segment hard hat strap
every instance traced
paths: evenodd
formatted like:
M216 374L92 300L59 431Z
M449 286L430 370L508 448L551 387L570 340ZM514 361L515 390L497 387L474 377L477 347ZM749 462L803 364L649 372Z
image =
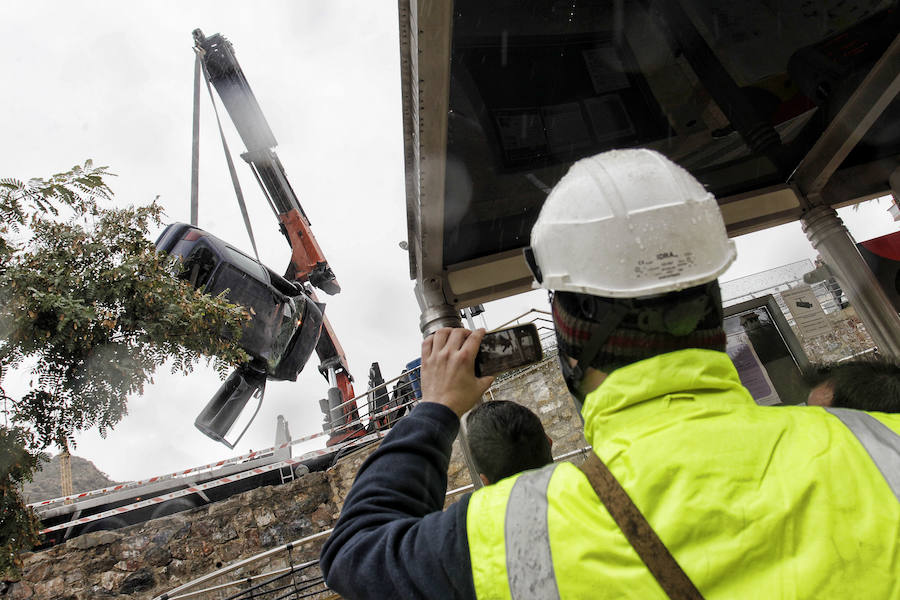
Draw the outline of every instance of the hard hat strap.
M561 357L562 373L567 386L570 392L579 402L583 403L584 395L581 390L581 383L585 375L587 368L589 368L610 335L617 327L629 310L627 305L616 302L608 303L608 309L591 328L590 338L580 354L574 367Z
M532 247L529 246L522 249L525 261L533 276L536 282L540 285L543 281L543 275L537 263Z

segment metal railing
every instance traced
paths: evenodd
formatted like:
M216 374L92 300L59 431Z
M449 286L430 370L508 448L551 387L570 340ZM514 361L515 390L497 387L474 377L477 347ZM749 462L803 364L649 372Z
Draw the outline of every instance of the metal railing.
M155 597L154 600L182 600L204 598L220 600L272 600L308 598L318 595L324 598L329 594L318 566L318 560L295 563L293 556L294 549L327 537L334 529L328 529L239 561L193 580ZM216 583L233 573L241 574L228 580Z
M797 286L806 284L803 277L814 270L814 264L808 259L799 261L743 277L720 283L723 304L727 307L749 300L762 297L770 294L774 296L789 324L792 328L795 324L793 316L781 298L781 293ZM824 276L822 280L809 283L819 303L826 314L832 314L847 306L847 301L842 289L834 276Z

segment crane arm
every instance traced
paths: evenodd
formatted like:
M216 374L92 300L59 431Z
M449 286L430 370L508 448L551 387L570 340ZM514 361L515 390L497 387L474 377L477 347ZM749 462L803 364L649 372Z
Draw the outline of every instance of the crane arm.
M330 295L340 292L340 286L323 252L311 230L310 222L289 182L283 166L274 149L277 142L237 60L231 43L219 34L207 37L197 28L193 33L196 50L201 58L207 78L217 91L247 149L242 157L249 165L278 218L280 230L289 243L292 253L285 279L308 283L307 290L313 299L317 300L309 285L316 287ZM355 403L343 404L346 400L353 397L352 379L345 354L329 320L325 316L316 349L320 362L319 370L332 386L342 391L340 423L347 425L359 419ZM331 436L330 445L347 437L348 432ZM333 416L330 420L332 427L337 424Z
M248 163L279 218L281 229L292 249L292 279L310 283L330 295L338 293L340 288L328 263L310 228L310 222L288 180L285 170L274 149L277 142L237 60L232 45L223 36L216 34L207 38L198 28L193 32L197 50L201 57L206 75L217 91L247 149L242 158Z

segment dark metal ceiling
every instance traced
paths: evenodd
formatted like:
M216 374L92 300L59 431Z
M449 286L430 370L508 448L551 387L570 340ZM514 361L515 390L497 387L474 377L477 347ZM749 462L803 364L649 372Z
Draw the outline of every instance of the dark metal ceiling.
M405 0L401 0L401 49L405 52L404 95L406 113L408 194L412 275L441 278L448 303L463 305L528 289L516 255L528 242L530 230L547 193L575 160L607 149L638 146L658 149L690 171L718 197L733 235L798 218L801 208L791 175L900 31L900 12L895 1L664 0L602 1L457 0L450 9L445 3L410 0L403 28ZM820 191L829 204L846 203L887 189L888 174L897 166L900 149L900 103L894 101L842 162L830 185ZM508 276L488 281L492 262Z

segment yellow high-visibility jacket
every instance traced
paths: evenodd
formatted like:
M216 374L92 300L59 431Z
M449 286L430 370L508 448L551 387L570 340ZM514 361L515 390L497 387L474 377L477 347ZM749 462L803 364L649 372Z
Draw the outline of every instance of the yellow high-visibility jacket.
M651 358L614 371L584 402L585 436L705 598L823 598L900 598L900 415L796 406L758 407L742 384L727 354L705 350L684 350ZM513 477L475 492L468 503L466 526L475 590L478 598L664 598L664 593L596 496L585 475L572 464L562 463Z

